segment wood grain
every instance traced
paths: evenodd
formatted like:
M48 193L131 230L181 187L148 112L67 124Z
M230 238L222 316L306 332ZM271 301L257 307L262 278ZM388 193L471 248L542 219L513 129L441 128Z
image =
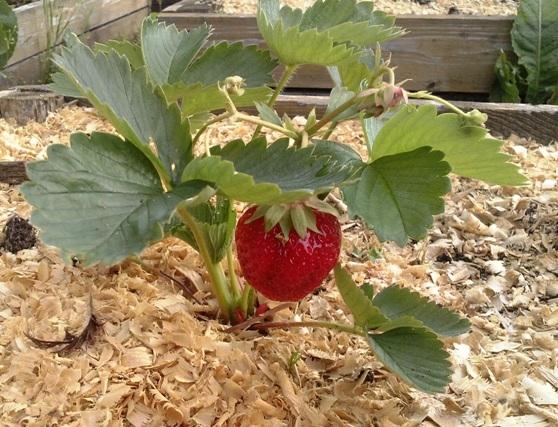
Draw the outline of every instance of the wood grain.
M112 39L132 39L138 35L142 20L149 14L149 9L144 7L94 28L91 28L81 35L81 39L89 43L106 41ZM41 51L39 53L20 61L2 70L6 77L0 78L0 87L4 88L20 84L30 84L36 82L41 76Z
M28 178L26 172L25 165L25 161L0 161L0 183L5 183L13 185L18 185L27 180Z
M398 80L413 79L405 86L412 90L425 90L439 92L488 93L494 78L493 68L500 50L511 51L510 32L513 21L513 17L445 16L405 16L397 17L397 24L410 32L400 39L385 43L383 47L386 53L392 53L392 64L397 66L396 75ZM159 16L167 22L176 24L180 28L193 28L206 22L214 27L214 40L241 40L255 44L263 44L254 16L171 12L164 12ZM323 67L307 66L301 69L289 85L293 88L331 88L331 80Z

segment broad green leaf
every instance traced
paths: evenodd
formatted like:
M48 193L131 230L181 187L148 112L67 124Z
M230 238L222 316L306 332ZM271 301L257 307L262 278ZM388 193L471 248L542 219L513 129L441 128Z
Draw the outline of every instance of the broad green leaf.
M495 69L496 79L493 85L490 95L490 102L498 102L517 103L521 102L518 84L518 71L516 66L509 61L506 54L502 51L495 65Z
M144 60L142 54L141 48L138 44L125 40L111 40L104 42L95 44L93 50L99 52L103 52L108 53L113 50L127 58L133 70L141 67L145 65Z
M169 26L153 17L144 19L141 32L141 49L149 75L156 85L171 84L181 80L183 75L209 37L211 29L205 24L190 31L179 31L174 24Z
M375 55L373 51L365 49L357 56L352 57L335 66L328 67L328 71L334 82L335 86L344 87L353 92L359 92L364 88L377 86L382 76L380 68L384 65L380 62L376 62Z
M526 178L520 174L517 166L509 162L512 158L508 155L500 152L502 141L490 137L486 129L468 124L458 115L454 113L437 114L436 106L430 105L419 106L405 105L388 121L380 131L374 143L372 151L373 159L378 159L382 157L411 151L420 147L429 146L444 153L444 160L449 163L453 172L459 175L484 181L492 184L507 185L520 185L526 183Z
M276 111L272 108L266 104L261 102L255 102L255 105L260 117L264 120L277 125L282 126L282 122Z
M528 85L526 99L530 103L544 103L550 96L551 88L558 84L558 0L521 0L511 34L513 48L519 59L519 63L527 69L527 81Z
M79 86L73 81L68 78L64 73L58 71L51 74L51 78L52 82L48 84L48 88L59 95L67 97L78 98L85 98L84 94L80 90Z
M18 26L17 17L11 8L5 0L0 0L0 70L7 64L15 49L18 38Z
M450 190L450 181L446 175L450 172L450 166L443 160L443 152L431 151L429 147L423 147L413 151L379 158L364 169L358 182L343 188L344 195L350 214L361 217L369 226L373 227L380 240L392 240L402 247L409 237L419 240L425 236L433 221L432 216L443 212L444 208L443 196Z
M231 76L241 76L245 81L247 87L258 87L273 82L272 73L278 63L270 56L268 52L253 45L246 46L239 42L234 43L220 42L205 50L185 71L180 80L188 85L201 84L206 86L215 84Z
M219 197L215 205L208 202L187 209L197 221L199 228L205 236L212 261L216 263L220 262L225 256L228 248L232 242L236 221L236 212L232 207L228 199ZM197 250L198 247L192 232L181 223L171 228L170 232L188 243Z
M317 157L328 156L339 165L345 165L357 168L364 166L362 159L356 151L348 145L327 140L320 140L314 139L312 142L312 154Z
M186 117L196 114L224 109L226 106L226 100L216 84L209 86L202 86L201 84L189 85L180 82L172 85L167 85L163 86L163 90L168 100L171 101L182 100L182 114ZM273 92L270 88L264 86L262 87L255 87L245 88L243 96L233 95L231 98L236 107L246 107L251 106L256 102L266 102Z
M326 110L325 114L328 114L334 111L348 101L355 97L355 93L351 91L344 87L340 87L336 86L331 91ZM352 118L359 113L359 109L357 105L355 105L350 108L344 111L333 119L332 122L335 123Z
M257 139L246 145L240 140L230 142L222 149L216 148L212 150L214 155L202 158L197 158L190 162L184 170L183 181L194 180L201 180L214 183L219 190L231 199L258 204L273 204L283 202L290 202L325 192L338 185L350 176L352 170L346 166L330 162L329 157L316 157L312 155L312 148L299 149L289 148L287 139L281 139L266 147L265 138Z
M344 44L335 44L333 38L326 32L319 32L314 28L303 31L295 24L300 22L300 14L287 7L283 8L280 13L278 0L260 0L257 15L257 21L259 30L271 51L277 56L282 64L289 65L311 64L322 65L335 65L355 54L353 50Z
M335 268L334 272L336 285L345 303L353 314L355 324L363 327L367 329L375 329L388 322L388 320L372 302L368 297L366 293L357 286L352 279L350 274L338 264Z
M163 226L170 218L177 204L196 195L207 184L191 182L177 186L171 192L164 192L157 172L142 152L129 142L117 136L103 133L93 133L90 138L84 134L74 134L71 138L71 147L55 144L48 148L48 160L28 164L27 172L31 181L22 185L22 191L27 201L34 206L32 222L41 229L41 237L45 243L59 247L66 260L75 255L87 265L99 262L111 265L129 256L138 254L149 244L163 238Z
M100 113L112 123L119 133L136 145L160 172L164 171L176 182L186 164L191 158L191 140L188 123L182 121L180 110L176 104L167 105L165 98L153 89L148 82L143 68L132 70L127 59L114 51L106 54L102 52L94 53L86 46L77 40L73 45L62 50L61 54L55 55L54 62L69 79L96 108ZM149 145L153 140L157 148L158 157L152 152Z
M456 336L467 332L470 327L470 322L447 309L439 306L421 295L406 288L396 286L392 286L385 289L375 296L373 303L385 316L392 320L395 320L405 316L410 316L419 320L427 327L439 335L450 336Z
M425 328L413 327L396 327L380 334L368 334L366 338L376 357L394 373L410 385L418 389L429 393L444 392L451 378L451 364L448 359L450 355L443 349L443 344L434 333Z
M396 38L405 33L399 28L394 26L395 18L379 11L374 10L372 2L366 1L358 2L354 0L318 0L301 15L300 30L306 30L315 28L319 31L327 31L336 43L346 42L362 46L374 46L379 43Z

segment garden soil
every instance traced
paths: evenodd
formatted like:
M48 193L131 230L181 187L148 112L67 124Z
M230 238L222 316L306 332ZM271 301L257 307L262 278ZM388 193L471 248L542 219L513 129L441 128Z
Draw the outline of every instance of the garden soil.
M503 188L455 178L445 214L438 216L427 240L399 248L391 244L381 246L374 235L344 213L341 218L345 235L342 259L358 283L369 282L378 290L396 282L470 318L472 332L446 341L455 372L446 394L426 395L402 383L376 360L362 340L342 333L316 329L225 332L226 327L214 320L218 304L210 297L206 274L198 256L185 243L172 238L143 251L144 268L130 261L113 267L82 267L61 261L54 248L41 245L15 253L0 253L0 425L5 426L382 426L462 426L541 427L558 425L558 349L556 344L558 319L558 196L557 191L558 148L512 137L505 144L505 150L515 156L531 182L523 188ZM44 158L48 144L67 143L71 131L112 130L90 109L69 106L50 116L45 123L17 127L0 119L0 160ZM274 320L307 319L347 321L349 316L330 276L321 290L295 305L281 306ZM62 340L81 331L94 313L99 328L79 350L58 354L52 349L40 348L25 335L44 340ZM28 218L30 210L16 186L0 186L0 229L14 213ZM253 128L227 122L212 128L207 135L208 144L251 135ZM334 136L362 151L362 136L355 123L345 123ZM194 286L195 298L188 297L173 280ZM343 212L345 205L334 197L332 201Z

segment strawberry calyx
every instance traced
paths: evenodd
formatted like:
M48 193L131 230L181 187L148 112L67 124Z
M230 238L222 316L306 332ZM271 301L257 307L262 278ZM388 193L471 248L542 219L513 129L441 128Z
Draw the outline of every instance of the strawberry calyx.
M258 205L251 218L246 222L249 223L263 217L265 226L265 231L269 233L278 223L281 229L281 233L275 237L288 241L291 230L294 229L301 239L305 239L309 229L310 230L321 235L321 233L316 224L316 219L315 212L323 212L338 217L339 215L336 209L324 201L314 196L307 199L298 201L291 203L285 203L270 205Z

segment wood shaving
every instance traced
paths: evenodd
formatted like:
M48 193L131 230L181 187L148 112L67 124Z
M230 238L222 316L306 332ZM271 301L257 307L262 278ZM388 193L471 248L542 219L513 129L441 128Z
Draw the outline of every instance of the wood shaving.
M0 255L0 426L142 426L439 426L554 426L558 421L558 349L556 345L558 317L558 195L552 182L558 178L558 145L540 146L534 142L513 137L504 144L505 151L515 154L531 183L521 188L503 188L452 177L453 191L446 199L446 213L437 217L427 240L399 248L390 243L380 246L376 237L358 222L342 216L345 233L343 259L358 283L369 282L378 290L396 282L468 317L473 324L471 333L447 341L455 371L448 393L430 396L406 386L378 362L361 339L321 329L272 330L262 334L252 330L230 335L214 318L217 307L207 291L207 275L197 255L178 239L168 239L145 250L142 256L147 264L176 278L189 278L195 285L198 302L186 298L174 282L127 261L115 267L81 268L63 264L54 248L45 246ZM52 114L46 123L17 127L0 119L0 139L10 143L0 145L0 157L4 160L43 158L50 143L68 143L70 132L113 129L89 109L73 107ZM275 314L275 320L306 319L346 321L349 315L330 277L321 291ZM44 340L62 340L66 332L79 332L87 318L91 295L95 314L102 325L93 342L63 357L35 346L24 336L25 332ZM28 218L30 210L16 187L2 186L0 193L0 227L14 212ZM208 130L210 142L250 137L254 127L225 122ZM364 152L358 125L343 122L334 137ZM288 364L294 353L301 355L294 367Z
M515 14L518 6L518 1L514 0L400 0L373 0L375 9L396 15L410 14L419 15L442 14L454 13L473 15L511 15ZM258 0L219 0L214 3L218 11L228 14L256 14L257 8ZM286 4L290 6L305 9L313 4L315 0L284 0L280 4Z

